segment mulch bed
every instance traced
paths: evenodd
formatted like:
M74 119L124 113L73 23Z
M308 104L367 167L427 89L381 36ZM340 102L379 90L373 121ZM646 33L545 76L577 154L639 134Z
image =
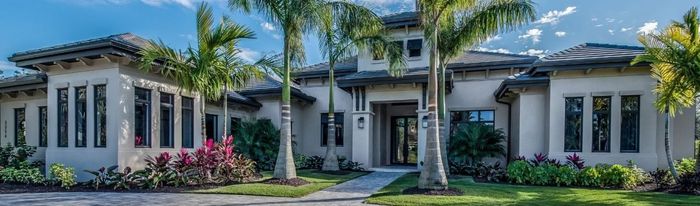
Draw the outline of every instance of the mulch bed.
M310 182L300 178L284 179L270 178L262 183L269 184L284 185L297 187L300 186L308 184L310 184Z
M449 196L457 196L462 195L465 193L461 190L456 188L449 188L446 190L440 190L424 189L420 189L417 187L414 187L403 190L402 194L411 194L428 195Z
M353 172L344 170L330 171L325 171L319 170L317 171L312 171L312 173L328 174L331 175L347 175L352 173Z
M114 190L110 187L102 187L96 190L94 187L86 185L77 185L67 189L54 185L34 185L12 184L0 184L0 194L21 193L35 193L58 192L108 192L131 193L179 193L197 190L217 188L225 185L209 185L187 186L176 187L172 186L166 186L155 189L145 189L134 187L129 190Z

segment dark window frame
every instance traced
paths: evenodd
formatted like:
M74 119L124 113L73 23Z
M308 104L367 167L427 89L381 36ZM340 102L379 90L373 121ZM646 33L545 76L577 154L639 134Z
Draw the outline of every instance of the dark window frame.
M344 147L344 131L345 127L344 122L344 112L335 112L334 115L335 122L336 128L336 147ZM328 113L321 113L321 147L327 147L328 129Z
M194 99L189 97L182 97L181 103L181 108L182 118L181 122L182 126L182 141L181 143L183 148L194 148ZM189 124L187 124L187 120L185 118L187 115L184 113L189 112ZM190 101L190 104L186 104L185 100L186 101ZM188 133L187 128L191 131ZM185 141L189 138L189 142ZM190 144L186 145L186 142Z
M235 137L235 132L236 132L238 127L239 127L242 120L242 119L238 117L234 117L232 116L228 119L230 119L229 126L229 135L234 135Z
M584 97L566 97L565 100L565 105L564 128L565 126L564 135L564 152L582 152L583 150L583 135L584 101ZM570 116L572 117L576 117L574 116L579 115L580 120L579 118L580 123L578 126L578 135L579 133L577 145L580 148L576 149L567 149L567 129L568 123L567 125L567 120ZM569 99L580 99L580 102L581 106L580 111L570 111L568 105Z
M69 105L68 101L69 95L68 88L58 88L57 91L57 147L69 147L69 135L68 131L69 121L68 117L69 113ZM65 139L65 144L61 144L61 140ZM62 93L65 93L65 99L63 99ZM61 111L65 109L65 112Z
M145 118L143 126L144 133L142 139L144 144L138 145L134 142L135 148L150 148L152 143L151 140L152 136L151 132L152 114L152 100L151 95L152 90L144 88L135 87L134 94L134 125L137 125L136 118L136 107L142 106L146 108L145 114ZM146 99L141 99L137 98L137 94L136 93L140 90L145 93ZM134 138L136 138L136 126L133 128L135 129Z
M641 116L640 112L641 96L639 95L622 95L621 98L621 106L620 137L620 153L639 153L640 145L639 146L640 140L640 136ZM636 148L632 150L627 149L623 149L624 143L623 145L623 140L625 137L625 131L624 127L625 121L625 117L626 117L625 113L629 113L636 116L636 121L632 122L636 125L636 133L634 133L634 140ZM636 98L636 108L629 110L625 110L624 106L624 102L625 98Z
M611 149L610 150L611 144L611 108L612 96L594 96L592 101L593 105L592 107L591 126L592 135L591 142L591 152L598 153L609 153ZM597 119L600 120L600 117L604 117L607 118L607 143L602 150L595 145L601 146L599 145L600 137L596 135L598 133L595 128L600 128L601 121L596 121ZM596 99L602 99L608 99L602 101L607 101L606 106L607 104L607 110L596 110ZM596 127L596 123L598 123L598 127Z
M213 139L215 143L216 142L220 142L221 141L221 137L218 137L218 129L219 115L213 114L205 113L205 127L207 129L203 132L205 133L207 141L209 139ZM213 117L213 128L211 127L206 126L206 122L209 117ZM215 137L209 137L206 130L210 130L208 129L212 128L213 136Z
M14 108L14 145L17 146L22 145L26 145L27 143L27 138L26 117L26 108L22 107L23 108ZM20 142L19 135L20 137L20 129L23 130L23 142ZM21 122L19 117L20 113L22 115Z
M106 131L107 123L107 102L106 98L107 94L107 90L106 85L102 84L103 85L93 85L93 104L94 122L93 126L94 130L94 148L103 148L107 147L107 129ZM99 111L98 106L102 101L105 111L101 113L97 111ZM98 144L100 143L99 139L101 135L104 135L104 144ZM104 92L102 96L98 95L99 88L104 88ZM104 122L100 121L104 118Z
M80 87L74 87L74 96L75 118L75 125L74 123L75 131L75 147L80 148L87 147L87 87L82 86ZM80 128L82 122L82 141L79 141L80 137ZM79 94L80 90L84 90L84 96L81 98ZM82 109L83 115L81 120L80 114Z
M160 135L160 144L159 142L161 148L174 148L174 117L175 119L174 113L175 113L174 109L175 95L173 94L160 92L160 97L160 123L159 133ZM167 121L168 126L167 131L165 131L163 126L165 123L163 120L163 114L167 108L168 115L168 123ZM163 136L165 132L167 132L167 139L170 143L168 145L164 145L164 140L167 140ZM169 97L166 102L164 102L164 97Z
M38 109L39 114L38 115L39 119L38 123L39 129L38 128L39 134L39 141L38 146L41 147L47 147L48 145L48 110L47 106L39 106Z
M495 123L496 117L494 109L483 109L481 110L459 110L449 111L450 117L449 121L450 125L450 136L453 134L454 130L459 128L460 124L478 124L491 125L495 130ZM482 120L482 113L485 113L489 111L492 115L492 120ZM472 121L469 117L470 117L472 113L476 113L476 121ZM466 119L462 118L466 116Z
M406 49L408 53L408 57L420 57L422 56L423 40L424 39L411 39L406 41ZM414 44L418 44L419 46L420 47L410 46Z

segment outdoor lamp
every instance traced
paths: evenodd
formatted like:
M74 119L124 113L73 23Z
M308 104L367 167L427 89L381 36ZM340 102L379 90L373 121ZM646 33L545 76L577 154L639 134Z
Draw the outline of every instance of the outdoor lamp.
M358 117L358 127L359 129L363 129L364 128L364 124L365 120L364 117L360 117L359 119Z
M422 119L422 126L423 128L427 128L428 126L428 116L423 116Z

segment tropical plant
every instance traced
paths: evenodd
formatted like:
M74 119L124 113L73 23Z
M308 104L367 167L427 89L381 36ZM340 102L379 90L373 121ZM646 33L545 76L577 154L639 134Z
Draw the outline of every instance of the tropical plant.
M523 160L518 160L511 162L507 167L507 175L511 182L513 182L519 184L524 184L528 183L529 179L529 174L532 167L527 161Z
M274 167L274 157L276 156L279 145L279 131L269 119L253 119L251 120L245 120L240 122L234 135L235 136L234 143L236 152L245 155L246 157L255 161L258 169L263 170L272 170Z
M547 163L549 160L548 155L543 153L536 153L535 152L534 157L530 162L533 166L538 166Z
M322 54L328 59L329 71L329 94L327 131L328 135L327 142L325 160L322 167L323 171L335 171L339 170L339 166L336 152L335 133L336 135L334 108L334 86L335 79L334 74L335 64L339 61L350 57L357 54L358 50L370 48L374 53L383 57L388 58L390 75L399 75L401 65L404 65L403 59L402 48L397 45L392 43L390 39L383 34L383 24L380 18L373 12L367 8L348 1L327 1L323 0L321 4L321 22L318 34Z
M583 169L578 173L578 177L577 184L582 186L597 187L601 185L601 174L599 170L595 167L587 167Z
M460 1L438 0L420 0L417 5L424 35L430 47L428 92L428 125L426 141L426 153L424 159L424 166L419 177L418 187L422 189L431 189L442 190L447 189L447 182L444 163L441 153L441 148L445 148L440 141L440 137L438 129L438 77L438 67L440 67L440 43L445 37L440 36L441 27L447 25L452 19L452 25L457 25L455 31L467 30L487 31L483 37L472 34L482 34L478 32L467 35L459 35L454 42L479 42L496 32L512 25L518 25L534 18L534 9L530 0L518 1L497 0L491 1ZM519 2L525 2L520 6L526 6L524 10L514 6ZM506 6L498 7L491 7L488 5L497 5L501 3ZM455 50L465 49L463 47L459 47ZM461 44L460 46L467 46L467 44ZM470 23L472 24L464 24L460 22ZM513 4L506 3L511 1Z
M487 157L499 157L505 155L505 148L503 144L505 137L504 133L502 129L494 129L493 127L481 124L467 124L456 129L450 141L451 143L449 149L451 159L460 160L467 160L468 162L475 163L480 162Z
M583 169L585 166L585 161L580 156L575 153L571 155L569 155L565 158L567 159L567 164L568 164L575 167L579 170Z
M696 160L694 159L687 158L683 158L680 160L676 160L675 162L675 166L678 173L680 175L691 173L695 173L696 171L695 164L696 166Z
M254 8L269 21L282 30L283 46L283 67L280 73L283 81L281 104L281 122L280 141L276 164L273 174L273 178L284 179L292 179L297 177L293 157L291 131L291 77L292 63L299 65L303 64L305 55L302 39L304 34L318 29L321 24L321 0L296 0L292 1L286 0L228 0L229 6L233 9L240 9L249 14Z
M171 163L172 158L168 152L164 152L155 157L147 156L145 160L146 162L146 166L142 173L145 178L141 186L146 188L155 189L161 187L175 179L176 175L174 171L171 167Z
M262 60L253 65L247 64L236 56L241 51L235 46L241 39L254 39L254 32L244 26L235 23L225 16L220 23L215 25L212 10L206 3L202 1L196 13L197 47L190 46L182 52L169 47L162 41L148 41L147 45L138 53L142 56L139 68L146 71L158 71L164 76L175 81L180 88L199 93L201 101L200 105L201 113L204 114L207 99L213 101L219 100L226 91L221 91L230 88L236 89L247 83L249 79L260 75L257 65L267 65L270 60ZM204 127L204 115L202 115L202 126Z
M0 146L0 167L19 167L21 163L27 161L36 151L36 147L31 146L27 145L19 145L15 147L8 143L5 147Z
M29 161L25 161L20 163L17 167L10 167L4 168L0 170L0 182L6 183L27 184L40 184L44 183L45 179L39 169L35 167L31 167Z
M170 183L176 186L184 185L188 185L190 182L190 178L194 176L195 171L193 166L194 158L187 150L183 148L176 156L176 158L169 164L175 174L175 178Z
M531 1L515 0L457 1L434 0L429 2L433 2L453 7L445 9L454 15L444 14L441 18L439 24L437 41L438 59L439 68L437 74L439 79L438 84L438 116L440 135L441 149L443 154L447 154L445 123L446 113L445 108L445 97L446 93L445 82L445 72L447 65L451 59L463 54L465 49L477 46L491 37L498 34L511 31L535 19L535 13L534 5ZM447 157L443 155L443 162L446 162Z
M679 175L675 168L673 160L670 142L669 131L670 118L681 111L682 108L687 108L694 105L695 99L700 88L700 73L696 72L700 69L700 20L697 8L693 6L683 17L682 22L674 21L660 33L652 33L640 35L638 39L645 46L645 53L636 57L630 64L633 65L643 62L647 62L651 64L651 77L658 81L654 89L657 98L654 104L657 109L665 113L665 128L664 143L668 165L672 174L676 180L679 180ZM697 171L700 171L700 164L696 164Z
M76 184L76 180L75 169L71 167L68 167L62 164L56 163L54 163L50 165L50 172L53 179L52 180L57 182L60 183L61 187L68 189Z

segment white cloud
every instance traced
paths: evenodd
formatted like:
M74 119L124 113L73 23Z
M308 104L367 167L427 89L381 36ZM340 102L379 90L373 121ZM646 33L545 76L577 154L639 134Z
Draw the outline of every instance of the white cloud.
M272 37L278 40L279 40L283 37L281 35L277 34L272 34Z
M599 24L595 25L595 27L602 27L604 25L602 24Z
M482 47L478 47L476 50L479 51L486 52L503 53L510 54L513 53L509 50L504 48L493 49L490 49Z
M534 44L539 42L542 32L542 30L536 28L528 30L524 35L517 36L519 37L517 38L526 39L531 39L533 43Z
M629 31L633 29L633 27L625 27L627 28L624 27L620 29L621 32L625 32Z
M594 17L595 18L591 18L591 21L598 21L598 18Z
M611 23L615 21L617 19L611 18L606 18L605 20L609 23Z
M140 1L148 5L155 6L160 6L166 4L176 4L190 9L194 9L195 8L195 4L196 2L200 2L203 0L142 0Z
M549 51L533 49L528 49L528 50L520 52L519 53L520 55L524 55L537 56L541 58L545 56L545 52L546 53Z
M255 62L260 55L260 53L256 51L252 50L248 48L241 47L239 48L240 52L236 55L240 58L246 61L251 62Z
M497 41L502 39L503 38L499 35L495 35L495 36L487 38L487 39L484 43L486 44L491 42L493 41Z
M566 34L566 32L562 31L558 31L554 33L556 35L554 36L560 37L564 37Z
M548 12L542 16L539 20L535 21L535 23L546 24L548 23L553 25L558 23L560 18L574 13L576 12L575 8L577 7L571 6L566 8L566 9L562 11L554 10Z
M261 22L261 27L266 30L269 31L274 31L275 29L274 25L268 22L263 22L262 24Z
M658 22L654 21L650 21L652 22L645 22L643 26L639 27L637 33L644 34L648 34L656 32L657 26L658 26Z
M610 33L612 35L616 34L614 32L614 30L610 29L607 30L609 34Z

